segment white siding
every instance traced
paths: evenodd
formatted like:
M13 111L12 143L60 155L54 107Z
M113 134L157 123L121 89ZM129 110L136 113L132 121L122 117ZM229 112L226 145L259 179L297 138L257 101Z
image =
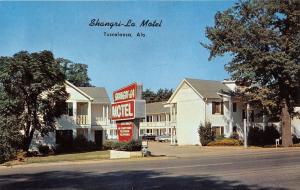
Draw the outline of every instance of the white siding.
M79 102L84 101L88 101L88 98L80 93L75 89L74 88L67 85L66 86L66 90L69 94L68 102L69 101L77 101Z
M200 144L198 132L198 128L201 123L204 123L205 119L205 103L194 90L184 83L181 87L177 92L177 93L171 103L177 103L177 127L176 125L177 140L179 145Z

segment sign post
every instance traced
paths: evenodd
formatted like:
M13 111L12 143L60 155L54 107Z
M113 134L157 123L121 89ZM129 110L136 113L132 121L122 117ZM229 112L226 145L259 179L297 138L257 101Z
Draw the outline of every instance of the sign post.
M113 98L114 102L112 105L112 120L116 121L117 126L118 142L127 142L131 140L139 140L139 127L140 119L145 117L145 104L146 104L145 100L142 100L142 85L136 84L138 83L134 83L127 86L117 90L113 92Z

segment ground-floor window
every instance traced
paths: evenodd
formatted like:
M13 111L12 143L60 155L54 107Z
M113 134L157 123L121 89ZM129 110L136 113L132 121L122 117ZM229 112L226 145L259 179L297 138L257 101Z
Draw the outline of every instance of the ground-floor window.
M83 135L81 136L84 136L87 140L88 138L88 129L86 128L78 128L77 131L77 136Z
M145 129L140 129L140 135L144 135L145 133Z
M117 130L115 129L110 129L110 136L116 136L117 134Z
M224 127L222 126L212 126L212 131L215 136L225 135L224 134Z

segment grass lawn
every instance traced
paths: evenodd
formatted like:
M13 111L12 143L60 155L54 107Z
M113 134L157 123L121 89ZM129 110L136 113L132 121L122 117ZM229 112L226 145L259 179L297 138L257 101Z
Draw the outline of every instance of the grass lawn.
M51 162L70 161L74 161L91 160L95 160L108 159L109 157L109 151L94 151L92 152L78 153L66 154L54 155L42 157L33 157L25 158L25 163L42 163Z

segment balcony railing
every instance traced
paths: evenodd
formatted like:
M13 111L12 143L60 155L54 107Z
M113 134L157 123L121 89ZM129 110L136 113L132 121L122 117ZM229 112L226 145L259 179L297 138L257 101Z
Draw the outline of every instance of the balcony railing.
M76 124L80 125L84 125L88 124L88 115L77 115L76 118Z
M159 122L142 122L140 123L140 127L171 127L171 122L169 121L161 121Z

